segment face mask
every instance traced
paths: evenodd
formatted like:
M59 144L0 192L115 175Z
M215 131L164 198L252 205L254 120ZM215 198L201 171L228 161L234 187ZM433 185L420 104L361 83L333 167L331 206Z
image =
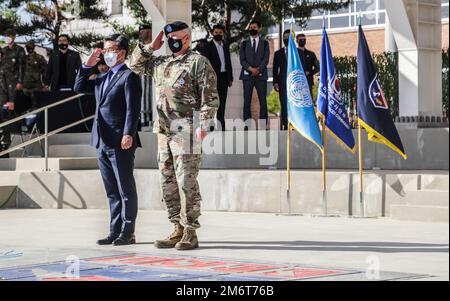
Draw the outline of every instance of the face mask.
M286 47L287 47L289 43L289 39L283 39L283 42Z
M6 37L5 41L7 45L8 44L11 44L13 40L11 37Z
M29 54L33 53L34 49L33 47L26 47L26 50L28 54Z
M183 43L181 39L178 39L168 38L168 44L169 48L173 53L177 53L181 51L183 47Z
M68 49L68 44L59 44L58 46L60 50L64 50Z
M300 40L299 39L298 44L300 47L305 47L306 43L306 40Z
M249 32L251 36L255 36L258 35L258 31L255 29L250 29Z
M117 62L118 53L112 52L104 54L104 58L105 62L110 68L115 66Z
M223 41L223 35L217 34L219 35L215 35L214 38L215 41L219 42Z

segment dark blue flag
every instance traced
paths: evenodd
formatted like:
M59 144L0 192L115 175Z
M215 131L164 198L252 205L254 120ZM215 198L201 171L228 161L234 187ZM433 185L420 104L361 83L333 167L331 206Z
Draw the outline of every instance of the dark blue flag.
M364 33L360 24L359 29L358 64L357 71L357 98L358 120L361 125L368 133L368 137L369 141L387 145L406 159L407 157L401 140L392 118L379 76L375 68Z
M320 69L320 79L318 92L317 105L319 114L324 120L327 131L342 145L353 153L356 151L356 147L346 107L341 96L341 85L335 71L331 48L325 26L323 32Z

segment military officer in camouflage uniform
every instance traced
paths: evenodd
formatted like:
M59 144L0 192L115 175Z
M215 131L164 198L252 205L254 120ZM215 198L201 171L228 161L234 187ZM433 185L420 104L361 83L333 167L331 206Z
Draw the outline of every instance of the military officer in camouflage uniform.
M8 104L13 110L17 95L17 91L22 90L23 88L23 82L25 73L26 63L26 58L24 49L15 43L16 33L14 29L9 29L5 32L6 38L6 46L1 49L3 56L2 70L5 75L8 93Z
M179 21L166 26L150 44L141 45L135 49L131 59L130 69L139 74L153 76L156 84L156 91L158 118L154 130L158 135L159 150L158 159L161 176L161 182L163 201L166 205L170 221L175 225L175 230L168 238L154 242L157 248L175 248L179 250L191 250L199 247L196 231L200 226L199 222L201 197L197 180L201 162L201 142L206 135L209 128L208 124L215 119L219 104L216 75L208 60L190 49L191 32L187 24ZM163 44L164 32L167 38L168 45L173 54L166 56L155 56L153 52L160 49ZM200 121L197 125L195 120L198 113Z
M24 78L23 83L23 90L25 95L31 98L32 102L32 107L35 108L37 107L37 101L35 93L44 89L44 84L43 82L47 66L47 63L44 57L35 52L35 45L34 41L28 41L25 47L27 53L26 60L26 65Z
M15 43L16 33L12 28L5 31L6 41L6 46L1 49L2 55L2 59L0 75L2 76L3 85L6 85L2 101L1 113L1 119L5 119L15 108L14 104L17 96L17 91L23 89L23 78L25 70L25 54L24 49ZM4 129L0 129L0 149L4 150L8 149L11 143L11 137L9 132Z
M4 108L4 106L8 101L8 95L7 86L6 82L5 75L2 68L2 62L3 64L2 58L3 56L1 50L0 52L0 123L2 123L5 119L6 112ZM8 149L11 143L11 138L9 133L2 128L0 128L0 152L4 151L4 150ZM2 158L6 158L10 156L6 155Z

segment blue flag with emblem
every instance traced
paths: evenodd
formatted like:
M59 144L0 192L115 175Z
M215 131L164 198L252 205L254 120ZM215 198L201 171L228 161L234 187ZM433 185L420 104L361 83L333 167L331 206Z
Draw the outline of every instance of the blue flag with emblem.
M401 139L396 128L390 112L388 103L384 93L382 85L378 74L375 68L364 33L360 24L359 29L358 64L357 71L357 98L358 120L360 124L368 133L368 139L370 141L386 145L399 154L405 159L407 158Z
M320 129L317 121L312 99L309 89L308 82L300 60L299 54L294 41L293 35L290 35L288 53L287 91L288 97L288 119L293 128L306 138L315 144L322 150L322 138Z
M325 127L330 134L337 140L339 144L354 153L356 152L356 146L346 107L341 96L341 85L335 71L331 48L325 26L323 32L321 53L320 74L320 78L317 101L318 113L324 120Z

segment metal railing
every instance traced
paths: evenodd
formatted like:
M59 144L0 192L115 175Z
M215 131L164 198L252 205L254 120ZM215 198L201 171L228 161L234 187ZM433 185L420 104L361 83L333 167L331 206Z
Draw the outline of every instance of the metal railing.
M45 141L44 151L45 165L45 171L49 171L48 156L49 158L48 145L48 138L54 135L64 131L72 127L86 122L93 119L95 115L84 118L80 120L57 129L50 132L48 130L48 110L54 107L56 107L74 100L84 95L85 94L78 94L62 100L38 109L32 111L24 114L20 116L4 122L0 124L0 128L2 128L22 120L30 116L35 115L39 113L44 112L44 134L35 138L31 139L27 141L9 148L7 150L0 152L0 157L1 157L14 151L43 140Z

